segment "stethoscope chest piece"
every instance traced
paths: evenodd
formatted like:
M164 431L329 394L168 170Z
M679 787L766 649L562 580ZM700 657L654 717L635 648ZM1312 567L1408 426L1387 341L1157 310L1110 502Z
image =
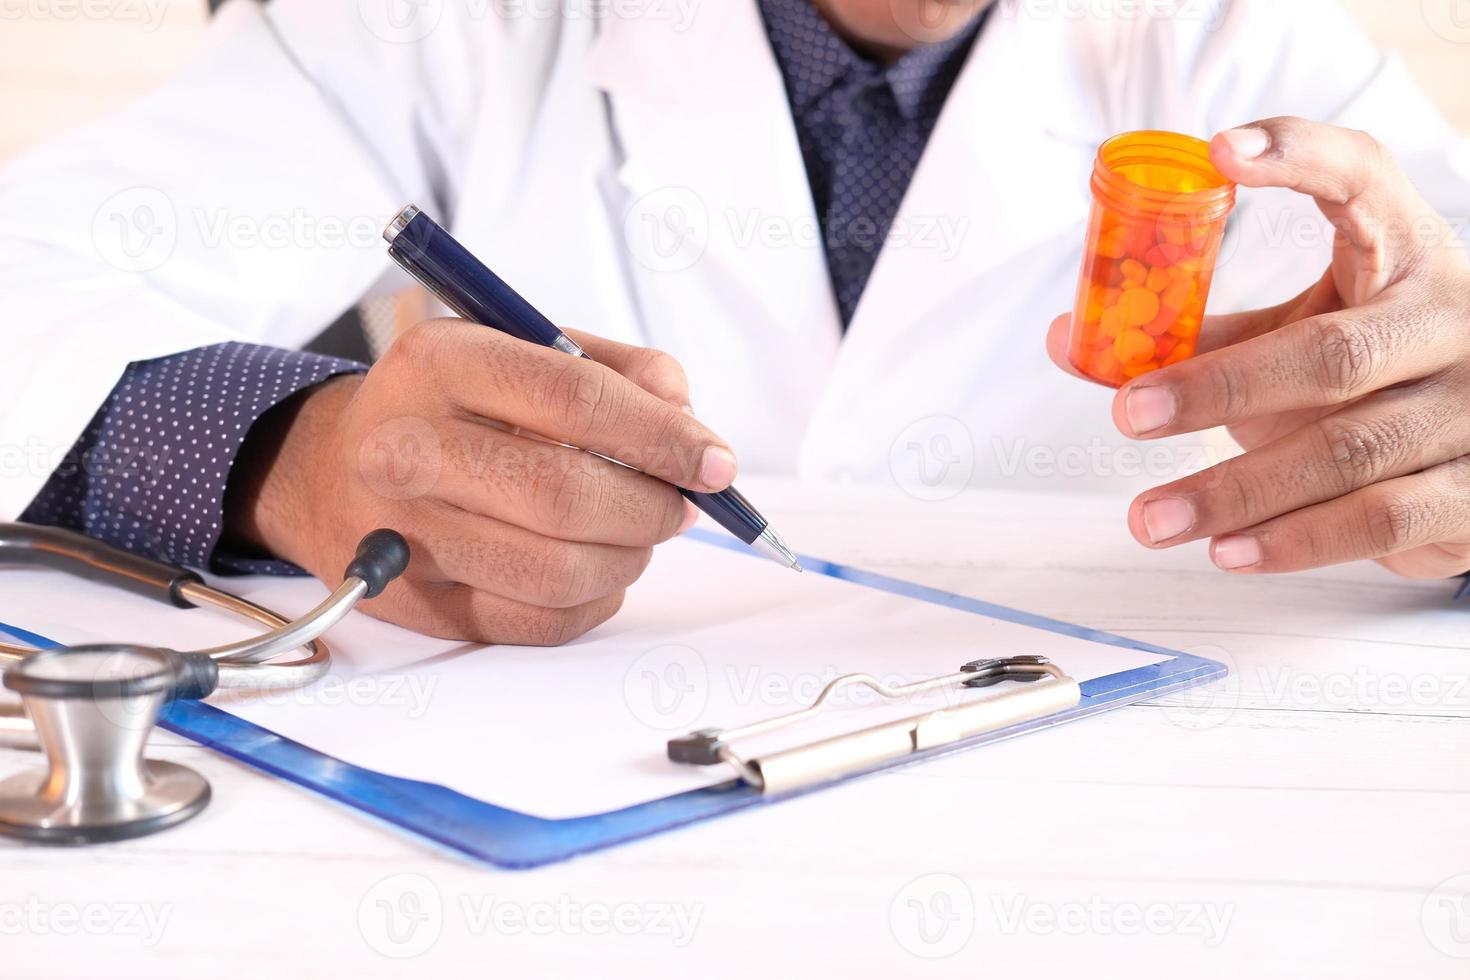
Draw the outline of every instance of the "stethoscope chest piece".
M126 645L94 645L39 651L14 664L4 675L4 686L20 695L48 761L45 769L22 773L0 782L0 834L34 842L63 845L91 844L139 837L172 827L201 812L210 799L209 785L201 775L181 765L142 758L147 740L162 707L181 683L180 656L164 649Z

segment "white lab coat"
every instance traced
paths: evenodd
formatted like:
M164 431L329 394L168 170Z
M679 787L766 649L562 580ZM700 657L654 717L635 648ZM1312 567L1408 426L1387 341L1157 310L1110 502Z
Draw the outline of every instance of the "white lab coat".
M642 0L638 3L277 0L264 7L237 0L216 19L208 50L184 76L122 114L31 153L0 173L0 289L6 342L0 361L0 516L19 513L131 362L230 339L297 347L366 294L401 285L377 236L385 219L409 200L431 211L555 321L672 352L688 369L697 413L735 445L745 471L886 482L921 497L942 497L965 485L1138 489L1200 464L1199 439L1142 458L1112 429L1106 391L1057 372L1042 349L1049 319L1071 306L1088 204L1088 177L1096 144L1117 131L1156 127L1206 136L1230 125L1288 112L1370 130L1392 146L1441 211L1470 215L1463 147L1398 61L1373 49L1332 5L1316 0L1177 0L1172 18L1155 1L1000 0L953 91L849 330L841 333L793 122L754 0ZM1256 307L1293 294L1321 273L1328 251L1310 204L1280 192L1244 192L1211 308Z

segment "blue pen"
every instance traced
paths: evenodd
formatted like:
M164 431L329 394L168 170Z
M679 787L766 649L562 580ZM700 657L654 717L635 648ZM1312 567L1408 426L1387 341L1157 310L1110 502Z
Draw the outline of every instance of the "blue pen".
M587 359L586 352L416 206L409 205L400 210L384 231L390 257L451 309L467 320L493 327L519 339ZM795 570L802 571L798 559L749 501L732 486L716 494L679 489L683 495L736 537L759 552Z

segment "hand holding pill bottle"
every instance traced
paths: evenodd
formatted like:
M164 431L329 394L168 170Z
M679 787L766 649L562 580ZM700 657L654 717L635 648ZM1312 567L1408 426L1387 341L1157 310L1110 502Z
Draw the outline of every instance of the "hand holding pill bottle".
M1235 196L1235 185L1222 176L1211 163L1207 142L1180 134L1146 131L1118 135L1100 146L1090 182L1094 200L1068 346L1068 358L1075 369L1101 383L1115 388L1147 372L1185 360L1194 355L1216 261Z

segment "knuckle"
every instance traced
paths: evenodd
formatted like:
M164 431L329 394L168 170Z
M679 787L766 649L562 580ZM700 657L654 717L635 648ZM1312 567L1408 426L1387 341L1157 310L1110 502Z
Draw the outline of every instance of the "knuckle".
M1399 493L1383 493L1367 511L1366 530L1369 544L1377 555L1393 554L1416 544L1430 517L1421 502L1410 496Z
M1334 552L1334 542L1326 539L1324 535L1330 536L1334 533L1310 522L1302 522L1289 534L1284 536L1286 547L1280 549L1283 554L1292 557L1294 566L1311 568L1330 563L1330 557Z
M685 498L675 490L662 486L655 486L654 490L658 515L655 520L649 522L651 527L655 527L655 534L649 544L662 543L677 534L685 518Z
M1220 492L1227 511L1234 520L1253 523L1265 512L1268 496L1262 489L1257 480L1244 471L1244 466L1236 465L1223 468Z
M1247 418L1251 411L1250 385L1234 365L1226 357L1209 362L1202 377L1205 389L1211 394L1213 417L1226 421Z
M578 359L569 359L567 364L558 366L551 370L545 384L545 412L571 442L583 441L596 430L598 419L608 411L611 388L602 372Z
M423 372L429 371L442 360L445 349L452 341L454 330L448 321L441 319L433 319L420 322L402 332L393 342L388 351L388 356L414 371Z
M562 542L549 542L539 557L535 579L534 595L538 605L553 609L562 609L577 605L584 594L589 577L589 565L577 549Z
M1320 425L1330 467L1337 480L1337 489L1342 492L1376 482L1389 472L1403 449L1398 434L1390 425L1368 420L1346 420L1326 419Z
M1328 318L1319 321L1313 329L1309 350L1314 358L1314 368L1317 382L1328 394L1340 400L1348 398L1362 391L1377 373L1378 352L1369 332L1357 328L1342 319Z
M678 385L687 385L687 376L680 362L673 356L661 350L649 348L644 348L640 356L642 370L651 375L656 376Z
M1367 131L1354 130L1354 138L1358 144L1362 158L1369 166L1371 173L1380 175L1393 171L1397 165L1394 155L1387 145Z
M549 609L539 611L528 626L529 645L553 647L564 645L584 633L596 624L583 622L583 617L579 616L575 610L563 609Z
M613 586L619 590L623 590L637 582L650 565L653 553L652 548L633 548L613 578Z
M539 512L538 516L544 523L560 532L574 534L584 530L594 522L600 507L601 490L599 480L581 458L556 456L547 458L534 473L527 489L533 505Z
M649 427L646 438L649 445L641 448L641 456L649 462L642 468L650 472L672 475L678 480L687 481L698 471L698 453L689 451L698 444L691 434L691 420L680 411L660 407Z

